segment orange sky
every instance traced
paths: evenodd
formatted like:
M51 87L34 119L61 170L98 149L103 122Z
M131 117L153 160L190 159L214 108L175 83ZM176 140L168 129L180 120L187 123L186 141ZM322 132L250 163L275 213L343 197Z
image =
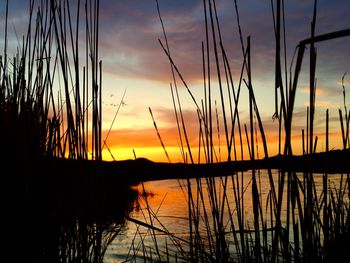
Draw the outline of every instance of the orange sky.
M168 161L155 130L156 129L152 128L139 130L127 129L115 130L111 132L107 140L107 144L112 154L105 147L103 151L103 157L107 160L113 160L134 159L134 150L137 157L146 157L155 161ZM170 157L171 162L179 162L183 161L181 153L177 127L168 128L164 127L159 129L163 142ZM278 127L269 129L265 130L268 143L269 157L278 154ZM219 147L218 137L214 138L214 145L216 156L216 161L223 161L227 160L227 148L224 139L224 134L220 134L220 145ZM337 149L341 148L341 140L340 127L333 127L329 133L329 137L330 149ZM300 128L299 132L295 131L292 136L293 150L295 154L302 154L302 133ZM194 134L192 129L189 134L191 150L195 162L198 162L198 153L199 149L198 142L198 134ZM315 134L318 138L317 147L317 151L325 151L325 131L320 128L315 130ZM255 147L255 158L264 158L264 153L261 138L259 133L258 138L258 143ZM243 143L244 159L249 159L249 153L245 134L243 134ZM237 159L241 159L239 137L238 132L236 132L236 145ZM201 162L205 160L203 144L201 145ZM234 159L234 151L233 148L231 154L231 159ZM186 145L184 145L185 152L188 152ZM283 137L281 151L283 151Z
M100 12L99 53L103 66L103 94L102 99L103 129L102 140L106 140L106 134L111 130L106 142L115 159L120 160L134 158L134 150L137 157L145 157L155 161L167 161L149 113L151 108L161 136L172 162L182 161L179 148L180 143L173 106L170 84L174 85L169 62L158 42L159 38L164 44L164 37L155 2L138 1L101 1ZM270 155L278 154L278 122L271 119L275 109L274 92L275 39L270 1L248 0L238 2L240 20L244 44L247 37L251 37L252 84L267 138ZM176 1L164 0L159 3L172 57L187 85L200 107L204 98L201 42L205 40L205 27L203 1ZM349 53L350 37L317 44L317 59L316 76L317 80L316 99L315 133L319 138L317 151L324 150L325 114L327 107L330 112L330 148L341 148L340 127L338 109L343 109L342 84L341 80L344 73L350 71L350 58ZM235 92L237 92L239 76L243 61L233 1L223 0L217 2L218 17L220 24L223 44L231 68ZM288 76L290 65L293 61L293 53L299 41L309 37L313 6L312 1L293 1L285 3L286 13L286 49L282 48L282 55L286 55ZM321 34L347 28L350 2L346 0L332 1L323 0L318 2L316 34ZM293 121L293 147L295 153L301 153L301 129L306 130L306 108L309 104L309 70L307 49L305 55L296 96ZM213 137L218 160L225 160L225 136L220 94L216 74L215 58L211 50L211 77L213 125ZM190 145L193 151L194 159L198 160L198 118L193 100L178 76L175 76ZM26 1L10 1L9 6L9 36L9 49L17 47L18 37L26 30L28 18ZM246 86L242 85L238 109L243 133L245 123L249 130L248 107L248 92ZM230 102L225 78L223 84L226 119L230 119L228 106ZM4 10L0 10L0 32L3 32ZM103 152L103 158L107 160L113 159L106 147ZM219 117L220 147L217 133L216 110ZM260 137L258 143L259 157L263 156ZM345 76L345 85L349 87L349 77ZM221 73L224 77L224 69L220 58ZM248 158L248 149L244 150L244 158ZM121 102L123 104L115 117L116 112ZM0 49L5 45L0 38ZM242 141L246 145L245 133ZM283 72L283 82L287 81Z
M169 83L174 85L169 64L165 55L157 42L157 37L164 41L157 14L147 9L140 9L130 27L126 24L124 28L116 27L125 38L117 37L115 51L110 50L115 48L106 44L113 42L113 32L104 43L120 64L108 59L105 85L107 91L104 115L107 128L114 109L107 104L110 100L118 104L122 93L120 89L126 90L125 107L121 108L107 143L116 159L134 159L133 149L138 157L145 157L157 161L168 161L155 130L147 107L151 107L160 133L172 162L183 161L180 153L178 133ZM269 155L278 154L278 124L272 120L274 109L274 43L272 17L269 4L252 1L240 3L241 21L244 38L251 34L252 42L252 64L253 86L268 142ZM202 3L185 3L182 10L181 5L175 7L161 1L160 6L173 59L198 103L204 98L202 68L201 41L205 40ZM316 76L317 80L315 125L315 134L318 138L317 151L325 150L325 114L327 107L330 112L330 149L341 147L340 128L338 109L343 107L341 79L343 75L350 67L350 59L345 60L349 44L349 38L317 45L318 55ZM236 93L242 60L238 35L236 29L233 5L223 1L218 4L219 16L225 46L231 65ZM293 51L298 41L309 36L309 28L312 12L312 3L300 3L286 5L287 42L287 64L291 63ZM302 153L301 130L306 130L306 109L309 104L308 86L309 86L308 52L306 52L296 96L293 121L293 145L294 153ZM195 106L179 77L176 77L189 140L195 161L198 159L198 119ZM225 160L226 156L223 120L217 77L212 72L213 139L218 160ZM322 33L347 27L343 19L343 11L337 4L330 5L325 1L320 1L318 11L317 33ZM242 132L245 124L249 129L248 108L248 93L246 87L242 86L239 105ZM218 102L217 108L219 119L220 141L219 145L215 115L214 101ZM244 158L249 158L245 134L243 132ZM258 142L259 157L264 157L260 136ZM227 116L229 111L228 92L224 93ZM115 93L109 90L113 83L118 87ZM111 159L109 152L104 150L104 158ZM134 41L144 40L145 48ZM144 17L149 23L137 22ZM130 35L129 29L141 35ZM153 40L146 37L150 35L155 36ZM215 73L215 65L210 69ZM114 96L108 97L109 91ZM152 14L148 21L146 16Z

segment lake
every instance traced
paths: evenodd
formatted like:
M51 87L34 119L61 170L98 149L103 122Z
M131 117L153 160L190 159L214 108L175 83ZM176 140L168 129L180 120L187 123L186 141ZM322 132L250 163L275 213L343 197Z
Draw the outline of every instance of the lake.
M215 228L220 224L224 231L229 253L235 253L242 248L238 235L231 234L235 231L238 232L240 219L244 224L244 228L249 234L249 230L254 228L254 203L258 202L253 196L252 191L254 180L252 180L253 171L248 171L232 176L211 178L213 179L165 180L147 182L137 186L140 195L128 220L119 233L107 248L104 258L104 262L122 262L126 261L139 262L144 261L144 255L149 258L174 261L175 257L179 261L184 260L184 255L188 255L189 247L188 243L191 238L193 244L195 237L201 236L198 243L203 250L210 251L212 237L216 235ZM260 194L258 198L261 204L259 222L266 222L266 229L271 228L271 203L272 198L269 178L267 170L254 171L256 179L256 186ZM286 227L287 221L287 210L291 211L291 204L287 205L287 183L288 174L285 174L285 186L280 216L282 225ZM313 185L317 199L321 200L324 183L324 174L313 174ZM346 177L339 174L329 175L327 189L339 189L340 182L344 186ZM192 201L192 232L199 232L191 237L189 222L188 181L191 185ZM299 215L297 209L294 215L289 214L290 234L289 238L293 244L292 219L299 220ZM282 173L273 169L271 174L277 191L277 183L282 179ZM303 173L297 173L298 182L301 188L305 183ZM266 239L268 243L273 238L267 230ZM305 206L304 198L300 198L301 206ZM315 199L315 206L323 207ZM237 208L237 199L242 208ZM243 190L243 200L236 197L242 196ZM322 216L322 210L318 215ZM140 222L147 224L142 226ZM306 185L303 190L307 191Z

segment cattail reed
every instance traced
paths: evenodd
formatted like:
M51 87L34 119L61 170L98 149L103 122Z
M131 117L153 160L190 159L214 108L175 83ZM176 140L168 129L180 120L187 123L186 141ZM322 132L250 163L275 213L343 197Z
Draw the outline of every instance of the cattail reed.
M330 189L329 177L327 173L322 176L321 195L317 190L313 172L296 173L292 170L265 171L269 187L265 201L260 184L260 170L253 169L248 175L244 172L239 173L233 171L231 176L198 179L193 183L187 180L188 202L189 236L185 243L176 243L174 258L193 261L216 261L221 262L236 261L243 262L256 261L263 262L296 261L326 261L331 253L331 246L337 242L338 233L347 233L346 222L348 215L347 202L344 194L347 184L342 181L336 190ZM258 157L258 143L261 138L265 158L269 160L269 147L262 117L259 112L258 101L254 93L251 55L255 48L249 44L251 37L247 36L245 44L241 28L237 1L234 1L235 12L242 52L242 66L236 89L229 57L225 49L215 0L203 0L204 20L204 34L201 44L201 52L204 98L197 101L172 58L158 2L157 7L165 41L159 40L161 46L170 63L173 79L171 90L179 137L181 153L185 161L185 151L190 155L191 163L195 163L190 149L194 146L189 144L185 121L182 116L182 107L176 84L175 75L180 78L196 108L198 123L198 156L203 156L207 163L215 162L223 152L224 144L228 161L244 158L244 152L248 152L252 165ZM285 162L294 157L292 141L292 128L295 99L306 47L310 50L310 94L306 117L306 128L301 131L302 154L304 159L315 155L319 138L314 132L314 122L316 107L316 43L343 37L350 34L348 29L316 36L317 0L314 4L311 26L311 37L300 41L295 52L296 57L295 64L287 68L287 54L285 8L283 0L271 1L275 41L275 108L273 117L278 120L279 132L278 158L285 158ZM345 102L345 89L343 86L345 118L341 108L339 112L343 149L347 148L349 142L348 135L349 114ZM245 90L248 94L248 118L245 124L239 113L239 103L242 99L240 95ZM329 153L329 113L327 109L326 116L326 152ZM252 211L252 219L249 224L246 217L247 208L250 204ZM171 258L168 241L166 247L166 259ZM248 203L246 192L249 188L251 195ZM218 94L219 100L214 99L215 90ZM220 143L223 134L226 144ZM199 231L200 226L204 226L204 232ZM243 90L242 83L248 88ZM207 197L209 204L204 204Z
M28 7L28 27L13 59L7 55L14 51L9 49L8 42L10 38L8 23L11 12L6 1L4 41L5 45L0 61L0 117L2 145L1 164L8 174L4 183L6 189L3 193L2 200L9 200L4 203L7 225L10 230L3 235L8 244L8 252L24 262L37 261L64 262L102 262L106 248L119 232L121 225L116 223L124 220L123 215L106 219L104 209L110 204L107 180L98 180L94 174L78 160L85 159L102 160L102 63L99 59L99 0L57 1L38 1L30 0ZM127 191L122 191L121 196L114 196L115 199L125 198L124 210L131 210ZM22 237L18 242L18 236Z

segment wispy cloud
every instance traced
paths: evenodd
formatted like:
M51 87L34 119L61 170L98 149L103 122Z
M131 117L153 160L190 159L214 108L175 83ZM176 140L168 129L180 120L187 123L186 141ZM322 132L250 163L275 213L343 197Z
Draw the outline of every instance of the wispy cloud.
M336 97L340 95L341 95L341 89L337 86L333 85L335 86L328 87L324 86L317 86L316 89L316 94L317 98L319 96L328 98L331 97ZM300 87L300 91L305 94L309 95L310 94L310 90L309 87L303 86L305 87Z
M132 1L113 1L101 0L99 41L100 57L103 61L103 71L114 77L116 82L122 78L134 80L153 80L161 82L167 90L172 79L168 60L158 43L158 39L164 40L161 26L158 16L155 1L136 0ZM170 46L171 55L186 81L199 83L202 79L202 64L201 41L205 41L204 20L202 1L186 1L159 0L160 8ZM273 89L266 89L267 84L273 87L274 61L274 48L275 44L270 1L248 0L238 2L244 43L249 35L251 39L253 81L255 86L259 105L268 98L273 98ZM339 82L344 72L350 69L348 48L350 43L349 38L317 44L318 57L317 64L317 92L316 107L336 109L341 106L342 101L337 102L335 98L343 93ZM312 1L298 0L286 2L286 13L287 67L291 63L294 50L299 41L310 36L310 24L313 6ZM223 43L236 77L240 71L242 60L242 54L233 0L216 1ZM348 12L350 8L350 1L346 0L331 1L319 0L318 19L316 27L316 35L348 27ZM149 126L142 125L129 127L125 124L120 129L111 131L108 144L120 147L149 147L160 144L150 119ZM177 147L178 143L177 129L174 112L170 109L156 104L151 106L161 134L166 145ZM20 39L26 32L26 27L28 4L27 0L10 1L10 34L14 35L14 27ZM305 127L307 104L303 104L308 97L307 81L308 67L308 52L306 51L302 69L306 77L300 81L302 99L298 103L293 118L293 128L297 131ZM197 114L189 103L184 103L184 117L191 144L197 145L198 129ZM270 112L270 116L264 119L265 131L271 141L276 140L277 126L271 119L274 106L268 102L261 106L261 111ZM124 119L130 118L144 120L146 115L140 113L148 110L130 106L124 113ZM105 100L105 120L112 120L116 109L115 105L120 101ZM1 34L3 33L4 9L2 5L0 9ZM134 90L141 90L145 87L135 84ZM215 81L215 67L213 67L211 78ZM216 62L212 53L210 57L212 65ZM132 106L134 98L128 97ZM158 93L148 95L158 97ZM241 122L245 121L243 112ZM336 117L332 117L332 121L336 122ZM123 121L131 126L131 122ZM16 41L10 43L13 47ZM346 86L349 82L346 77Z
M340 104L336 102L324 101L316 101L315 104L316 107L329 108L339 108L340 106ZM305 107L306 106L310 105L308 103L304 103Z

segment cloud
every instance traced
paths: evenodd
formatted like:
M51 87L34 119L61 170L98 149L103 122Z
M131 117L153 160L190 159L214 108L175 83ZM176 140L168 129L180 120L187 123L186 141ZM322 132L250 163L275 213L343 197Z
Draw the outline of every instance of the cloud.
M341 95L341 89L338 87L333 86L329 87L323 86L317 86L316 89L316 97L326 97L324 98L336 97L340 95ZM310 90L309 87L303 86L305 87L300 87L299 90L303 93L308 95L310 94Z
M105 68L107 71L116 75L127 76L133 78L144 78L169 82L170 76L170 69L168 60L161 48L158 42L158 38L163 38L161 24L158 17L155 2L153 6L143 1L136 1L135 3L128 2L125 4L114 4L110 6L106 6L103 11L103 17L101 25L101 47ZM186 1L175 5L171 2L164 4L161 1L160 6L166 29L170 46L174 53L175 60L184 62L184 71L193 68L193 64L183 58L192 58L191 52L198 49L192 43L198 32L198 24L192 14L199 3ZM194 61L201 61L200 56Z
M315 105L316 107L329 108L339 108L341 106L338 102L322 101L317 101L316 99ZM305 106L307 106L310 104L308 103L304 103Z
M99 32L100 56L103 61L104 71L120 76L132 78L147 79L169 82L171 78L169 64L166 56L159 45L158 37L164 41L155 1L138 1L100 1L100 28ZM168 1L159 1L160 9L174 60L187 81L198 81L202 79L202 65L201 42L205 40L204 10L202 1ZM270 75L274 70L274 49L275 43L273 29L273 23L270 3L252 0L238 2L240 18L244 43L247 36L251 36L252 60L254 78L263 78ZM242 55L233 1L217 1L217 8L223 42L233 70L238 74L242 61ZM298 1L291 3L286 3L287 49L289 63L295 47L300 40L309 36L313 4L303 1ZM326 1L319 1L317 31L322 33L340 29L347 26L343 18L350 3L343 0L331 4ZM23 1L10 1L12 19L25 17L21 14L26 12L28 4ZM336 63L332 72L342 72L347 60L335 58ZM322 52L332 56L331 48L325 48ZM215 72L215 59L212 53L211 61L213 65L212 72ZM349 46L340 42L341 47ZM4 15L2 10L0 17Z
M154 80L166 83L164 87L169 88L169 83L172 79L169 62L158 42L158 37L165 43L155 1L136 0L138 1L100 1L100 19L99 42L100 57L103 61L103 71L111 74L115 77L122 77L134 80ZM186 81L193 83L202 82L202 57L201 42L205 40L205 28L202 1L182 1L160 0L159 4L169 43L172 57ZM251 60L254 86L258 82L256 93L259 105L266 102L260 110L273 112L274 105L265 101L273 96L273 89L264 89L274 82L274 50L275 44L272 15L269 1L247 0L238 2L244 44L251 35ZM340 80L345 71L349 71L349 37L317 44L318 57L317 64L317 90L316 107L338 108L339 106L333 97L341 96L342 88L335 82ZM242 54L233 0L217 1L218 18L221 26L222 41L236 80L242 64ZM312 1L297 0L286 2L287 65L289 66L295 48L299 41L310 36L310 24L313 6ZM350 7L350 1L344 0L335 1L319 0L318 17L315 33L320 34L348 27L347 13ZM109 139L109 143L119 145L139 145L147 147L160 144L151 122L150 127L131 127L113 131L113 135ZM155 104L151 106L161 134L166 144L174 146L178 145L176 121L173 111ZM26 33L27 12L28 6L27 1L10 1L10 18L19 36ZM199 130L197 115L188 103L184 103L184 117L191 144L196 144ZM293 121L293 129L305 128L306 118L306 108L302 101L297 101ZM264 120L267 136L276 136L276 125L269 117ZM214 83L216 73L215 56L213 52L213 43L210 39L211 77ZM308 50L306 50L302 70L306 77L300 81L302 87L307 83L308 65ZM133 110L126 111L125 117L142 118L135 106ZM115 108L110 105L106 114L109 119L113 119ZM4 21L4 8L0 8L0 20L2 26ZM220 67L223 72L222 58L219 57ZM298 89L307 95L307 88ZM158 93L148 95L157 97ZM10 43L13 47L16 40ZM86 39L82 39L83 47ZM134 89L144 89L142 86ZM220 126L221 133L224 129ZM247 121L242 119L242 123Z

